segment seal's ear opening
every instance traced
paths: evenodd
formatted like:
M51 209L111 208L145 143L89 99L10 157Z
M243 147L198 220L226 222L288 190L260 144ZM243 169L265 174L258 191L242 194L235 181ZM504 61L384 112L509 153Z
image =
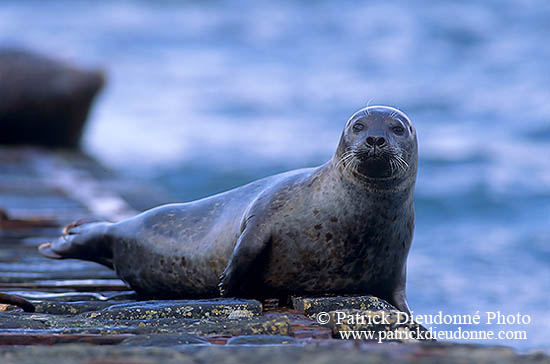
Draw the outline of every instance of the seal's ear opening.
M63 256L60 255L54 252L51 248L51 243L49 242L47 243L41 244L38 249L40 254L48 258L57 259L63 259Z

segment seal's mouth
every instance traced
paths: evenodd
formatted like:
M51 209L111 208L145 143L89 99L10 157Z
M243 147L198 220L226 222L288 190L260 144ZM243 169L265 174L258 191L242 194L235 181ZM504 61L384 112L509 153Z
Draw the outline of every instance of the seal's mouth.
M338 164L343 166L344 171L349 171L353 174L358 174L367 178L380 179L391 178L406 171L409 165L401 155L391 148L362 148L348 151L343 155Z
M380 151L374 151L371 153L363 153L358 155L357 157L360 161L357 167L357 171L361 174L370 178L386 178L391 177L394 173L391 163L391 158L387 155L382 154Z

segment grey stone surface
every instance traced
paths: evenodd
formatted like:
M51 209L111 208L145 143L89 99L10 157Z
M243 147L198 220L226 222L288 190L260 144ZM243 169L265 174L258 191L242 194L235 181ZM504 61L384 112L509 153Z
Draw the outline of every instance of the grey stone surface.
M297 339L293 337L288 336L276 335L251 335L247 336L238 336L230 338L225 345L280 345L297 344L299 343Z
M345 335L351 331L359 332L363 335L360 339L376 342L400 342L405 343L426 340L433 340L429 335L428 330L421 325L415 323L403 322L405 320L396 309L375 311L347 309L340 309L337 311L329 311L330 319L328 325L333 331L333 337L341 339L347 339L351 337Z
M201 345L211 345L207 340L196 335L188 334L167 334L165 335L140 335L126 339L120 344L126 346L145 346L166 347L170 347L180 345L200 344Z
M109 301L108 305L114 305L118 302L132 300L134 303L137 299L137 295L133 291L121 292L112 291L92 292L67 292L37 291L39 290L26 291L14 289L4 289L3 291L20 296L29 300L33 300L35 302L42 302L41 301L50 303L57 302L65 304L70 304L74 302L84 301L89 303L91 301L99 301L104 302Z
M442 344L428 345L412 344L400 349L394 345L389 345L348 347L332 342L328 345L303 347L291 346L205 346L189 345L172 348L150 347L102 346L79 345L37 346L0 348L0 361L5 364L38 364L55 362L57 364L82 363L108 363L112 364L135 363L237 363L241 364L250 363L346 363L490 363L498 364L527 363L548 363L548 357L542 354L518 355L509 349L500 347L482 347L462 345L446 345Z

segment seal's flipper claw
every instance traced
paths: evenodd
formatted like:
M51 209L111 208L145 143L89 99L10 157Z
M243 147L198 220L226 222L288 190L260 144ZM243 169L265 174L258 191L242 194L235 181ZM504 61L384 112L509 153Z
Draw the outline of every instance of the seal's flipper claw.
M63 256L60 255L54 252L51 247L51 242L46 242L48 243L41 244L38 249L40 254L45 257L53 259L63 259Z
M63 235L57 239L43 244L38 247L39 253L43 256L48 258L57 259L73 258L76 257L74 253L78 249L74 243L76 237L79 237L79 235Z
M218 288L219 292L222 297L226 297L228 292L228 288L227 275L225 271L221 274L219 278L220 283L219 281Z
M225 291L223 287L222 283L219 283L218 285L218 289L221 297L225 297Z
M78 220L77 220L69 224L64 227L62 233L63 235L78 234L80 231L79 227L92 223L99 222L98 220L94 219L83 218Z

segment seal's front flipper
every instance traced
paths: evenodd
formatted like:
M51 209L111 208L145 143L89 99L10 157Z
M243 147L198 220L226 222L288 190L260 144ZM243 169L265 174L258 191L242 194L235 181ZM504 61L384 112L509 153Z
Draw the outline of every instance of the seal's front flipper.
M390 303L394 305L399 311L407 313L410 317L411 311L408 304L405 294L404 293L402 294L397 294Z
M240 297L246 294L244 289L245 283L251 279L246 275L251 273L252 268L262 254L268 247L270 235L265 225L259 225L257 220L252 216L246 220L245 227L240 236L230 259L224 271L220 277L220 282L218 286L221 295L227 297Z
M112 258L112 250L110 244L111 239L108 234L108 227L112 224L105 222L97 222L87 223L80 221L66 226L63 231L63 235L54 241L45 243L39 246L39 253L47 258L58 259L65 259L72 258L93 261L104 265L113 269Z
M388 300L388 302L395 306L397 309L410 315L411 315L411 311L408 304L406 296L406 266L404 266L402 272L401 277L397 284L393 290L391 296Z

